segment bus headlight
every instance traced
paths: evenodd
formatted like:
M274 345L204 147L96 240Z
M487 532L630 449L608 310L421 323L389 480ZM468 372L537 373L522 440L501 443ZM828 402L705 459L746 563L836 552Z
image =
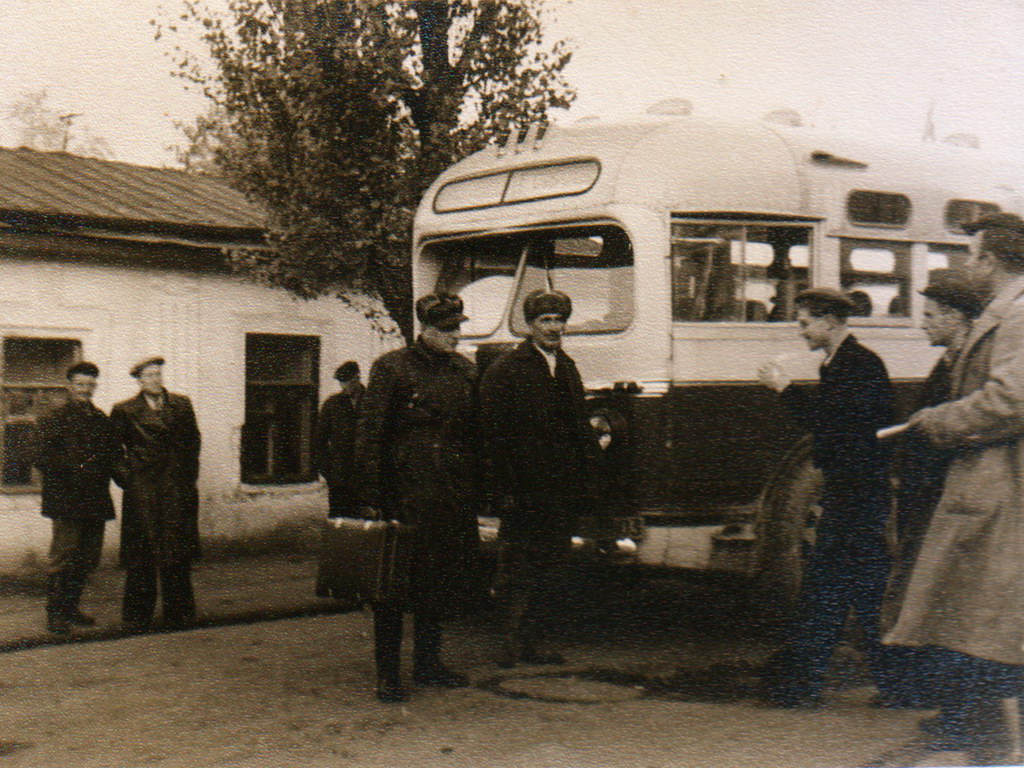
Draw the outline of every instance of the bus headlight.
M604 414L596 413L589 417L590 426L594 430L599 446L602 450L607 450L613 442L613 429L610 421Z

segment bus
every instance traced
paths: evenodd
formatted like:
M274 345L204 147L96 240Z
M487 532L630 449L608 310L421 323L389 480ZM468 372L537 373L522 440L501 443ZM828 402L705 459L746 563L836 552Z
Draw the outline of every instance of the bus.
M840 287L859 303L852 332L883 357L895 386L898 408L906 416L918 384L938 357L919 328L924 300L920 293L933 271L962 265L969 250L963 224L990 211L1021 211L1021 176L973 148L937 143L895 148L770 122L724 123L678 114L650 114L620 125L587 120L569 126L529 127L452 165L426 191L414 220L414 295L440 290L460 293L470 320L463 325L463 349L482 366L526 335L521 302L530 291L547 286L567 292L575 305L563 342L584 376L592 427L601 442L600 507L582 521L579 541L602 543L596 549L640 566L718 571L751 577L781 595L793 595L813 534L821 479L809 460L809 440L787 419L776 394L757 384L758 365L774 359L805 386L816 380L820 356L807 350L795 327L794 297L807 286Z

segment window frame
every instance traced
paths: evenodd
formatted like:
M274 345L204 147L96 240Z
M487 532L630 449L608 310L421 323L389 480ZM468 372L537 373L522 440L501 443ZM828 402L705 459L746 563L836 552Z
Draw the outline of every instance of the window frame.
M869 189L852 189L847 192L844 209L847 221L853 226L867 228L894 229L907 229L910 225L913 217L914 207L910 196L904 193ZM902 199L906 204L906 217L900 222L892 222L858 219L852 215L851 206L852 200L855 195L874 195L879 197L896 198Z

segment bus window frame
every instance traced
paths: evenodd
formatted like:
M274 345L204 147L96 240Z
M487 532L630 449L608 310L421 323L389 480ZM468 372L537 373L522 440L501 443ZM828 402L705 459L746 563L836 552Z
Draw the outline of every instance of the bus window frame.
M840 290L846 290L841 287L842 275L842 262L841 253L844 240L853 242L864 241L883 243L896 243L906 246L909 250L909 267L908 274L910 307L907 316L881 315L876 317L852 316L848 318L848 324L853 327L876 327L899 328L915 327L917 323L914 298L925 285L915 286L915 246L935 241L906 237L887 237L883 235L872 236L859 233L830 233L825 236L835 243L836 267Z

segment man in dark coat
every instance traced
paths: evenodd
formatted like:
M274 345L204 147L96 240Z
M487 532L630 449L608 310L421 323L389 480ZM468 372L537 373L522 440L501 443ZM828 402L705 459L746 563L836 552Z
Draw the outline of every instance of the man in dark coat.
M344 517L353 515L357 506L356 469L354 461L354 448L358 408L364 389L359 377L360 373L358 362L348 361L338 367L334 375L340 386L340 391L327 398L323 404L319 413L314 445L316 467L328 486L329 517Z
M801 335L812 350L821 349L826 353L817 390L812 394L790 386L790 378L773 363L760 370L761 384L780 392L791 415L812 433L812 459L825 478L815 544L805 569L795 617L790 626L784 646L769 663L765 676L767 701L781 707L802 707L818 705L824 683L824 675L851 606L861 627L873 677L884 702L901 696L894 659L880 641L880 611L889 568L885 532L891 501L888 474L889 452L876 438L877 429L893 424L892 388L883 361L850 334L846 321L856 306L843 293L831 288L811 288L798 295L796 302Z
M398 520L414 527L413 558L408 605L378 604L373 607L378 698L389 703L406 699L400 673L403 611L410 610L414 617L414 683L425 686L464 687L469 679L446 668L440 660L441 620L466 606L478 584L477 461L475 439L475 365L455 351L464 317L462 300L451 294L430 294L416 301L416 313L422 327L420 338L407 347L384 354L374 362L362 404L357 435L356 457L362 469L362 494L366 516Z
M191 562L199 556L197 477L199 470L200 436L191 402L188 397L166 391L162 381L163 357L144 359L130 370L139 383L139 395L114 405L111 416L126 454L128 472L122 506L121 565L127 569L121 619L130 627L141 630L151 624L155 611L158 581L162 597L163 619L169 626L184 625L194 619L196 610L191 578Z
M72 625L91 626L96 621L80 611L79 602L90 572L96 568L100 559L106 521L115 517L109 486L115 475L120 482L123 469L121 447L111 420L91 403L97 384L99 368L91 362L78 362L67 370L70 397L67 402L46 416L39 424L38 449L34 462L42 474L42 516L52 519L52 537L49 558L48 598L46 608L48 631L67 635Z
M486 371L481 382L481 427L490 466L489 496L500 515L498 568L494 594L504 615L504 638L499 664L508 668L519 662L539 664L564 662L559 654L537 648L542 629L541 614L571 548L571 540L579 518L586 509L592 486L591 473L597 445L586 415L583 384L574 362L561 348L562 336L572 309L570 297L561 292L540 290L527 295L522 309L530 331L529 338L494 362Z

